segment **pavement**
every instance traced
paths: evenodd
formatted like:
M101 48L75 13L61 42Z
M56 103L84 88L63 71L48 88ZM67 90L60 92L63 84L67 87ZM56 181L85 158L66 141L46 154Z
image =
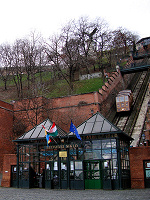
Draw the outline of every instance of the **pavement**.
M12 188L8 188L0 187L0 200L111 200L150 200L150 188L144 189L140 189L120 190L58 190L38 189L28 189Z

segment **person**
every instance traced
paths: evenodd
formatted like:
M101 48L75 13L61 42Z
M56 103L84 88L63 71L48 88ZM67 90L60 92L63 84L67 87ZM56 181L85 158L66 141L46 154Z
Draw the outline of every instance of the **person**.
M37 182L36 179L36 173L34 169L33 170L32 166L30 166L30 187L36 187Z
M59 181L58 176L56 174L53 178L53 184L54 186L58 185Z
M42 177L42 188L45 188L45 170L44 168L41 175Z

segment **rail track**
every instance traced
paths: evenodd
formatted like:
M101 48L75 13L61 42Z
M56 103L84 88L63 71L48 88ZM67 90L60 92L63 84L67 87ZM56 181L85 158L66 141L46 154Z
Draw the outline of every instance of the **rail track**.
M132 84L132 89L131 89L133 93L133 104L130 112L128 112L116 113L115 118L114 116L113 122L116 126L126 133L132 137L132 133L141 107L142 105L143 100L147 90L149 75L149 71L143 71L145 72L141 72L134 82L134 84Z

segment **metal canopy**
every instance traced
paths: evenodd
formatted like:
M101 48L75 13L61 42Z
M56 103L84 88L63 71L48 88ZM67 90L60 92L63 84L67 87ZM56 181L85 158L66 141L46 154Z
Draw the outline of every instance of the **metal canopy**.
M31 140L29 141L34 140L45 139L45 131L43 127L42 128L42 124L47 130L49 130L53 123L51 120L47 119L45 120L41 123L33 128L27 132L25 133L16 140L15 141L17 142L27 140ZM60 127L56 125L58 133L58 136L66 136L66 132L60 128Z
M77 127L78 134L83 136L84 135L90 135L109 134L115 134L113 133L122 134L119 136L123 136L127 138L125 139L132 140L132 138L122 131L117 127L110 122L105 118L98 112L95 114L87 120ZM41 123L33 128L29 131L25 133L17 139L16 138L15 142L19 142L36 140L45 139L45 131L42 125L48 130L49 130L53 123L51 120L47 119ZM56 125L58 132L58 137L66 137L67 135L67 133L58 126ZM74 136L75 134L69 131L68 136Z
M110 122L105 118L98 112L95 114L83 123L77 127L78 134L84 136L82 135L87 135L92 134L90 135L94 134L92 135L106 134L117 133L121 134L126 137L130 140L131 140L131 137L126 134L113 124ZM76 135L72 132L69 132L68 136Z

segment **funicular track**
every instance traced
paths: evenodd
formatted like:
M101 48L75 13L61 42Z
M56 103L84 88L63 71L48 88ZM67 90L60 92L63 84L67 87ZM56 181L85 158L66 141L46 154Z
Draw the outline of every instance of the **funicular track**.
M140 111L145 94L147 90L149 75L149 71L144 71L139 74L138 78L133 81L135 81L133 85L130 87L133 93L133 104L130 112L128 112L116 113L115 118L114 116L113 122L116 126L129 135L132 136L132 134L137 118Z

